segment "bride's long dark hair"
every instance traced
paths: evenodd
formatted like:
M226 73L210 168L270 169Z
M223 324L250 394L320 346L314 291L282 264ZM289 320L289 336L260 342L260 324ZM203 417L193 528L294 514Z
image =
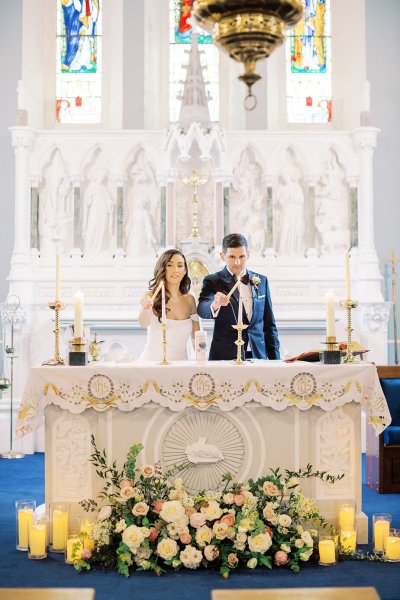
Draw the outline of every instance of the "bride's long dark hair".
M185 274L180 283L179 290L184 295L189 292L191 285L191 280L188 274L188 268L186 259L182 252L177 249L168 249L158 259L154 269L154 276L149 282L149 291L154 292L162 280L165 283L166 305L171 297L166 280L166 266L171 260L173 256L178 255L182 257L185 268ZM160 291L154 301L153 308L153 312L161 322L162 304L162 295Z

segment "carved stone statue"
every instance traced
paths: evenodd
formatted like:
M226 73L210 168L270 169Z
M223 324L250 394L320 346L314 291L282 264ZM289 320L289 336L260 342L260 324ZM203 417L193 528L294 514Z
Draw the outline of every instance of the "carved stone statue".
M43 183L39 190L39 223L40 251L41 255L52 254L63 251L63 229L61 216L62 210L60 206L60 196L62 196L64 185L63 165L60 157L56 153L45 172Z
M110 249L113 236L113 229L115 201L113 199L107 186L107 171L102 167L98 167L94 172L93 177L84 193L83 202L82 236L84 243L84 252L88 255L103 253Z
M255 254L263 254L266 244L266 196L263 183L261 167L254 160L249 150L245 150L242 154L239 164L235 169L232 187L230 206L230 230L233 231L239 229L247 239L250 247Z
M287 173L281 175L281 183L277 190L277 207L279 215L279 231L277 247L277 251L278 255L302 255L304 252L304 194L301 186L296 178L295 173L289 169Z
M156 231L154 215L158 206L157 188L153 171L144 153L145 152L141 152L133 166L131 173L131 185L128 191L126 206L125 235L125 251L128 256L143 256L153 252L155 255L159 247L158 237Z

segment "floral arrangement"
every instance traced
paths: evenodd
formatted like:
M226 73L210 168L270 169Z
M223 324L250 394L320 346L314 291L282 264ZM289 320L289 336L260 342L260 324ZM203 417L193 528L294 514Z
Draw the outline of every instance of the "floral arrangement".
M136 458L143 447L140 443L130 448L123 470L119 473L115 462L108 467L105 451L99 452L92 437L94 450L90 460L95 465L97 474L106 482L100 496L104 503L98 514L91 536L94 542L92 550L84 549L81 557L74 561L76 570L90 569L96 565L104 569L114 569L127 577L131 570L153 570L157 575L168 569L196 569L200 567L217 568L226 579L231 571L241 566L253 569L259 566L269 568L286 565L297 574L302 563L317 557L316 543L318 536L317 528L333 529L319 513L314 501L304 496L298 485L301 479L315 477L330 484L339 479L324 472L313 471L311 465L296 472L271 469L270 474L245 484L233 482L229 473L224 476L223 489L190 494L185 490L182 479L176 478L173 484L168 480L172 473L164 474L158 465L146 465L140 470L136 468ZM90 511L97 510L97 503L93 499L80 502L84 509Z

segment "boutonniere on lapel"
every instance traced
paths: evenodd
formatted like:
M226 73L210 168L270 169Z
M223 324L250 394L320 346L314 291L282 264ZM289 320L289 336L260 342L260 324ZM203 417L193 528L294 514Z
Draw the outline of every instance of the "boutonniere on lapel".
M251 282L255 289L256 290L258 290L258 286L261 281L260 277L256 276L258 275L253 275L251 278Z

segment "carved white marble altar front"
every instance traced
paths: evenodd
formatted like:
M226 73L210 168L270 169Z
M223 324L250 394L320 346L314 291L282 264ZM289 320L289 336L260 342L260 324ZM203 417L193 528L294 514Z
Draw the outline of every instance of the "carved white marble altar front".
M46 502L61 501L75 502L100 492L101 483L87 459L91 452L90 437L95 437L98 448L105 448L108 456L122 465L129 448L133 443L143 442L145 448L139 459L144 464L159 461L166 469L178 464L186 466L181 474L187 488L192 491L217 488L228 470L237 482L261 476L271 468L296 470L310 463L317 469L344 477L332 486L315 481L307 489L328 518L335 521L339 502L352 500L356 502L359 543L367 543L367 519L361 510L360 408L362 403L378 433L390 423L390 416L374 366L364 364L329 366L313 364L257 361L240 368L226 362L202 363L177 363L164 367L156 363L130 364L105 363L86 367L41 367L31 369L25 390L17 425L17 434L22 437L36 430L45 415L46 429Z
M220 267L219 250L223 234L237 230L248 236L251 247L250 268L268 274L284 357L320 346L325 337L325 293L332 288L337 296L337 338L345 340L345 314L338 304L345 294L344 253L351 243L352 297L360 302L353 314L354 338L370 351L367 358L381 364L387 363L387 324L389 309L381 294L378 260L374 244L372 158L378 130L365 127L354 130L306 133L299 131L255 131L227 132L214 125L208 131L195 122L184 130L173 126L167 131L36 131L26 126L11 129L16 158L15 243L9 278L10 292L20 295L27 317L19 337L18 381L15 388L18 399L30 365L52 357L53 351L52 315L46 304L55 297L55 253L61 254L61 296L67 307L60 316L64 325L71 321L74 292L79 289L85 294L85 320L109 342L121 340L134 358L143 346L143 334L136 322L140 298L150 278L157 254L167 247L182 246L190 259L197 258L211 271ZM181 182L194 167L208 182L198 189L201 242L190 239L192 190Z

